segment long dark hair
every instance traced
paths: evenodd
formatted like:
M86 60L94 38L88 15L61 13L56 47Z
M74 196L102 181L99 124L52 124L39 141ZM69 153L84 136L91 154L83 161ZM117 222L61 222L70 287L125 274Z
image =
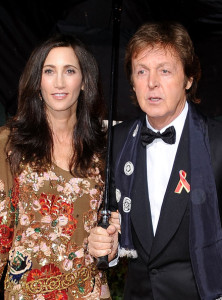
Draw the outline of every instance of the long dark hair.
M72 35L58 34L44 42L33 51L27 63L20 79L19 85L18 108L17 113L8 124L10 132L7 150L10 163L13 174L20 174L23 168L23 165L32 163L38 170L45 169L52 164L53 141L52 134L46 115L44 101L41 101L40 93L40 89L43 65L47 56L52 49L58 47L72 47L78 59L82 74L83 80L84 91L81 90L78 101L76 115L77 121L73 129L73 154L69 166L70 172L74 175L85 177L90 173L90 168L92 161L93 155L97 154L100 158L104 158L105 146L105 132L102 123L105 111L103 97L100 83L98 66L94 57L91 53L81 41Z

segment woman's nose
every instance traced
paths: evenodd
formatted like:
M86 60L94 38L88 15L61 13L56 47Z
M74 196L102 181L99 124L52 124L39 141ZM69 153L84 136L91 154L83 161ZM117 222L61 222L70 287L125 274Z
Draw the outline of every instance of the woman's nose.
M62 74L57 74L55 80L55 87L59 88L63 88L65 86L65 82L64 78Z

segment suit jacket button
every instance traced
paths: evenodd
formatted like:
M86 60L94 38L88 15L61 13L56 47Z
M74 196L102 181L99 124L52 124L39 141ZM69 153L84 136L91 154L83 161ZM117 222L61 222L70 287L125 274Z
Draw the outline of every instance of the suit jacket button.
M158 272L158 270L156 269L152 269L151 272L152 275L156 275Z

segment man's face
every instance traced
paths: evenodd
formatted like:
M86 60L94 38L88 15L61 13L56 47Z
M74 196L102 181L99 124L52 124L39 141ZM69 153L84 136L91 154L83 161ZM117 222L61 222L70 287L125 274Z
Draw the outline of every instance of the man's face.
M190 88L192 84L192 78L186 81L182 63L174 49L170 48L165 49L157 46L153 48L148 47L137 54L139 55L132 58L132 78L133 88L136 94L138 102L142 110L147 114L149 122L154 128L159 130L170 123L180 114L184 107L186 100L186 95L185 90Z

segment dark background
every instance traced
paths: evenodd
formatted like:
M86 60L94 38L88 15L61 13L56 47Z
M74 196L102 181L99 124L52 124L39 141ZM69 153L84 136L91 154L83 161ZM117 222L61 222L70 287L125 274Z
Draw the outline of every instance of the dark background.
M111 55L113 32L113 15L112 0L62 0L58 1L28 0L1 0L0 7L0 125L4 124L8 116L15 114L17 106L17 88L20 75L31 52L37 44L55 32L66 32L75 34L87 44L97 59L101 71L104 93L107 105L111 97ZM198 96L201 100L200 109L209 116L222 117L222 0L123 0L119 35L120 39L118 50L118 68L115 74L117 85L115 90L114 105L114 120L124 120L136 116L139 111L132 103L130 99L130 87L124 74L123 63L126 43L139 26L146 21L157 20L173 20L181 22L187 29L192 39L202 67L202 76L198 90ZM123 260L117 267L111 268L108 273L111 290L113 291L113 299L122 299L123 279L126 267ZM3 281L0 281L0 299L3 299Z
M73 33L83 40L89 47L96 57L100 68L105 98L108 104L110 96L111 57L113 18L112 0L87 0L83 1L73 0L54 1L32 0L21 1L15 0L2 0L0 6L0 102L6 115L14 115L17 105L17 91L18 81L28 57L33 49L41 40L46 38L56 31ZM202 78L199 85L198 94L202 101L200 107L205 114L215 117L222 115L222 0L168 0L123 0L120 27L119 60L116 76L117 80L116 95L114 99L114 118L118 120L124 120L138 115L138 110L130 101L130 87L125 77L123 65L125 46L131 36L140 25L146 21L155 20L175 20L181 22L187 29L194 43L197 55L199 56L202 68ZM0 114L1 121L6 116Z

